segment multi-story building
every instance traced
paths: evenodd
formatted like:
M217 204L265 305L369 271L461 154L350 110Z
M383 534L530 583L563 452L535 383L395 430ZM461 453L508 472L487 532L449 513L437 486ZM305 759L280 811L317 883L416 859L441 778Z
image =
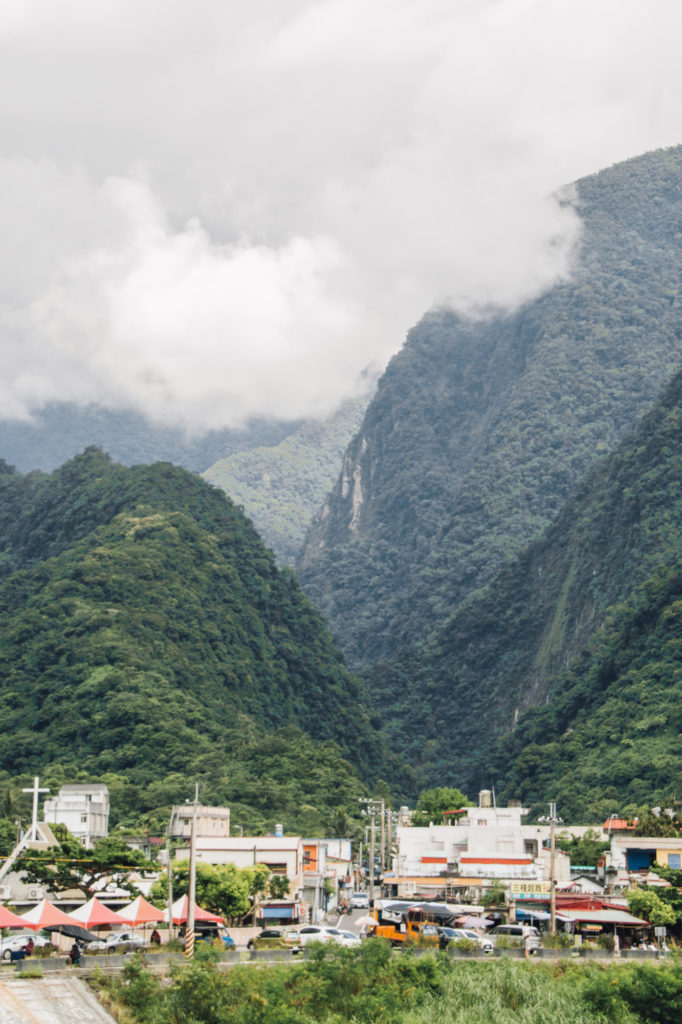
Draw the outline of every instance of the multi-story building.
M90 784L66 784L61 787L58 796L45 800L43 805L44 821L50 825L59 824L66 826L71 834L82 842L85 847L92 848L96 842L108 835L109 803L109 794L107 785L100 783Z
M496 807L489 791L481 791L478 807L461 808L447 816L452 824L421 827L398 826L396 840L398 852L394 859L394 870L384 876L384 888L395 896L411 896L418 893L477 900L483 890L500 885L509 892L542 892L548 884L550 873L549 852L544 845L549 837L550 826L522 824L522 817L528 812L520 806ZM570 858L556 851L554 876L559 882L570 879Z
M230 836L230 809L226 807L218 807L198 805L196 809L197 836L226 838ZM177 805L172 808L170 827L170 836L190 839L191 835L194 812L194 805L190 804Z

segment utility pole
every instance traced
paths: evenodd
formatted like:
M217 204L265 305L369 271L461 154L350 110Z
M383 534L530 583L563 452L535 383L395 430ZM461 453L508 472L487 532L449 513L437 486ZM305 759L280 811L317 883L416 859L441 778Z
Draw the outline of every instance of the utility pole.
M381 827L380 850L380 865L382 877L385 871L386 862L385 859L386 853L385 830L385 802L383 798L381 801Z
M191 833L190 854L187 919L184 954L189 959L193 959L194 948L196 873L196 840L198 796L198 782L195 786L195 793Z
M383 874L385 854L385 828L384 815L385 803L384 799L360 798L358 802L367 805L367 810L362 812L370 816L370 901L373 905L374 900L375 874L376 819L377 810L381 812L380 835L381 870Z
M393 866L392 861L392 811L390 807L386 810L387 834L387 859L389 868L391 871Z
M370 806L370 865L370 904L374 907L374 885L375 863L375 820L374 807Z
M167 873L167 893L168 915L168 938L171 942L174 936L172 911L173 897L172 863L171 856L171 828L172 816L171 821L167 827L166 834Z
M555 833L555 826L557 821L556 810L556 803L550 803L550 934L554 935L556 931L556 856Z

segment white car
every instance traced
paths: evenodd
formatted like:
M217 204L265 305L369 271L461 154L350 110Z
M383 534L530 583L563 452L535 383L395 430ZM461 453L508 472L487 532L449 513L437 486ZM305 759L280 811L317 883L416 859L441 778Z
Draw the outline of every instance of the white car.
M361 945L362 943L360 936L351 931L331 928L330 927L329 932L334 933L336 937L336 941L343 946L355 948Z
M370 905L369 897L366 893L358 892L351 895L349 903L351 909L369 909Z
M4 938L0 937L0 957L4 960L10 960L12 952L17 952L25 948L29 940L32 939L35 947L41 946L50 946L50 939L33 932L10 935Z
M334 928L314 925L306 925L298 930L300 944L304 946L312 942L320 941L325 942L337 942L340 934L339 930Z

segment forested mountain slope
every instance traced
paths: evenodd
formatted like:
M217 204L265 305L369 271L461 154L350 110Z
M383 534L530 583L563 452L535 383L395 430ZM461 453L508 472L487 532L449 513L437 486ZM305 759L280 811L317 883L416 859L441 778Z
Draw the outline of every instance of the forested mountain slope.
M260 419L253 420L240 429L221 429L190 437L183 428L154 424L133 410L108 410L96 406L80 407L70 403L52 403L36 413L32 422L0 420L0 452L3 458L23 472L34 470L52 471L89 446L97 446L108 452L116 461L127 465L168 461L200 473L218 459L259 446L275 445L300 427L302 421L284 422Z
M224 490L234 502L241 506L254 523L264 541L275 553L280 564L293 565L303 542L307 528L335 482L346 447L359 428L369 397L363 396L345 401L333 414L323 421L308 421L278 444L248 449L218 460L202 474L205 479Z
M561 795L568 816L602 812L601 798L610 801L609 812L633 800L645 801L682 777L679 739L682 686L680 617L682 538L682 371L630 438L596 466L541 539L530 545L444 624L431 640L370 671L375 703L384 709L388 731L421 769L422 780L454 779L468 792L493 783L509 797L535 803ZM511 730L520 714L518 728L491 757L498 736ZM536 710L524 717L523 712L535 704Z
M682 148L647 154L578 182L570 198L583 222L583 237L572 277L512 314L470 322L446 311L431 312L410 333L405 345L386 370L360 429L345 455L342 474L309 533L299 564L303 586L324 614L352 664L371 664L424 637L548 525L600 454L612 450L649 407L682 359Z
M73 781L78 773L110 783L116 815L134 815L168 806L188 796L188 780L201 780L203 800L231 802L247 828L282 820L288 827L317 828L339 803L339 789L350 801L363 787L349 760L366 773L379 755L370 727L362 685L345 668L324 625L289 571L279 571L249 521L221 492L187 472L167 464L126 469L92 448L48 476L36 473L21 477L4 464L0 476L0 531L3 573L0 588L0 770L5 778L40 773Z

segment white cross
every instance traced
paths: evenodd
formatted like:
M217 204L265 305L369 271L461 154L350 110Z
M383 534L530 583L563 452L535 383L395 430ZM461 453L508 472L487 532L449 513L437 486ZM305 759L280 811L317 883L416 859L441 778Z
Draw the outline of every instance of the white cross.
M49 788L39 788L39 776L34 777L34 783L32 788L23 789L22 792L27 793L33 793L33 799L32 822L30 833L31 839L36 842L38 838L37 831L37 823L38 797L39 793L50 793Z

